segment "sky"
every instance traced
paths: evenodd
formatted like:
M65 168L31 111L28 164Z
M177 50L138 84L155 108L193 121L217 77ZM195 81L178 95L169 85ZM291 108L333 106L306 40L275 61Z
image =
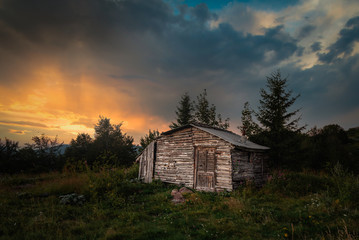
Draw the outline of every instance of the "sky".
M355 0L245 0L241 1L219 0L202 1L198 0L53 0L0 0L0 137L18 141L22 144L31 142L32 137L44 134L68 143L80 133L94 134L94 127L100 115L110 118L113 124L122 123L123 132L134 137L136 144L149 129L168 130L171 122L175 120L175 110L182 94L188 92L193 100L206 88L210 102L216 105L218 113L230 118L231 130L237 132L244 103L248 101L254 110L259 106L261 88L266 88L266 77L278 69L288 80L288 90L293 90L293 96L300 94L292 109L300 109L301 125L307 124L307 130L315 126L322 127L328 124L338 124L345 129L359 126L359 2Z

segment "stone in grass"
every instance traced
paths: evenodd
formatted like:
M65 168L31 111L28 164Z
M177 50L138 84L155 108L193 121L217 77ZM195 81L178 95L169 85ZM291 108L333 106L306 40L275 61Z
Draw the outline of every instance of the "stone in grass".
M177 189L173 189L171 192L172 197L173 196L177 193L178 193L178 190Z
M60 204L67 205L82 205L84 204L86 200L84 196L85 195L81 195L74 193L70 193L72 194L68 194L59 196L60 200Z
M189 194L193 193L193 191L185 187L181 187L183 188L180 188L179 192L183 194Z
M189 189L185 187L182 187L180 190L174 189L171 191L171 195L173 196L172 202L175 204L179 204L185 202L185 200L184 195L191 194L194 192Z
M174 193L172 201L174 204L179 204L185 202L185 199L181 193L177 191L177 192Z

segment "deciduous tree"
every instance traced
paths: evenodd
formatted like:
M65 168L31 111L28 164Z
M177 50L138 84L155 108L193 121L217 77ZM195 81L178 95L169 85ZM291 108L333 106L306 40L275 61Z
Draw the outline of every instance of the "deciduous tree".
M152 132L150 128L148 134L146 134L143 138L142 136L140 140L141 150L142 150L146 148L151 142L160 136L160 134L158 130L153 130Z
M130 165L134 161L135 153L133 145L133 137L123 134L121 129L122 123L118 124L111 124L110 119L102 116L100 116L98 122L95 126L95 136L94 145L97 150L98 154L97 154L100 164L106 163L106 164L118 166L123 165Z

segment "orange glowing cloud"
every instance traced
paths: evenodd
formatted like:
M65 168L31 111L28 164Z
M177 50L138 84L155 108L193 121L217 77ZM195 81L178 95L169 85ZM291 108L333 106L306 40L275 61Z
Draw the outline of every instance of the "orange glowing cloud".
M26 133L31 131L26 130L19 130L13 129L9 129L9 132L13 134L22 135L26 134Z
M140 102L136 96L136 89L129 83L125 81L113 80L109 80L103 83L97 75L81 74L71 77L67 76L55 67L39 68L31 74L32 78L21 86L21 90L0 86L0 92L3 97L0 101L0 124L2 127L0 130L1 135L10 134L9 138L21 141L29 141L33 135L43 133L56 136L67 143L79 133L85 133L94 134L94 126L97 122L99 115L105 116L110 118L113 124L118 124L122 122L123 131L134 137L137 143L140 137L150 129L157 129L161 131L168 129L168 124L165 120L147 113L143 109ZM14 126L26 128L26 129L16 129Z

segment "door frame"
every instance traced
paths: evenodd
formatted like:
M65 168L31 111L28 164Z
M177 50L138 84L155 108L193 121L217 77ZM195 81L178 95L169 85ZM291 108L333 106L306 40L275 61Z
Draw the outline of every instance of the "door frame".
M194 177L193 188L197 190L211 191L215 191L216 185L215 187L216 181L216 173L215 173L217 161L216 156L216 147L214 146L195 146L194 149ZM198 173L198 162L199 150L203 150L205 149L209 149L213 150L214 162L214 168L212 173L212 171L208 173L214 174L213 175L213 188L199 187L197 187ZM206 156L206 167L207 165L208 159ZM206 171L207 173L207 168Z

